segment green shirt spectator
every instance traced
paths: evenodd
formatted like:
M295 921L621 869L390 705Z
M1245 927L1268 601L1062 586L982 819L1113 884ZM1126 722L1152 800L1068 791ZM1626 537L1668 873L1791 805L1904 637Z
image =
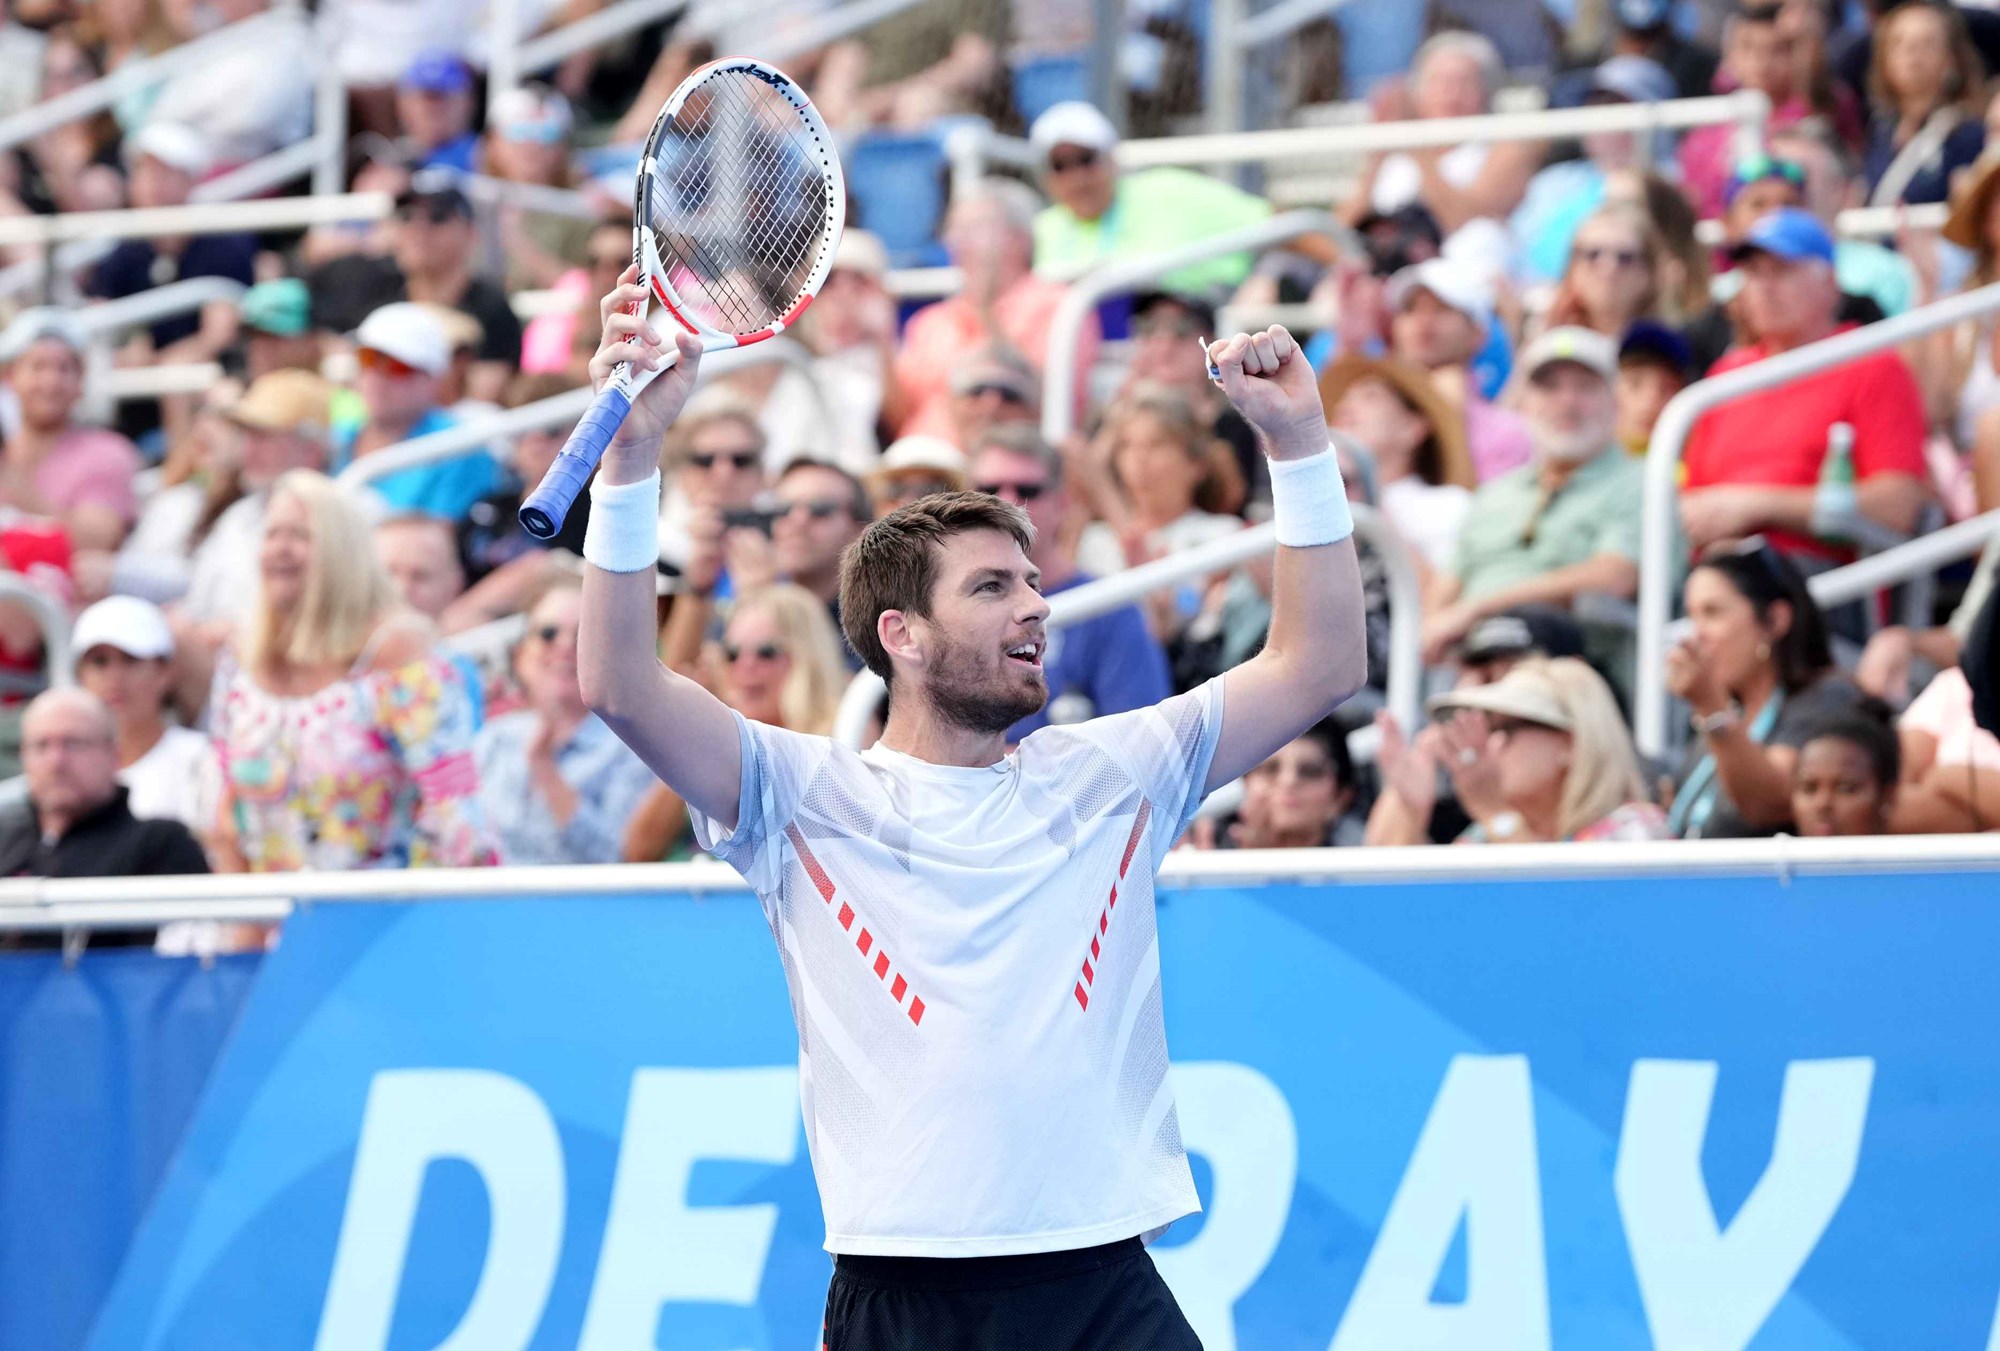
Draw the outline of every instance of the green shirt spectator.
M1457 542L1454 571L1463 584L1463 598L1476 600L1501 589L1605 553L1639 560L1643 463L1613 447L1578 467L1552 495L1546 491L1538 465L1522 466L1479 488Z
M1037 119L1030 134L1045 189L1054 202L1034 222L1034 266L1038 272L1069 277L1105 260L1147 257L1254 224L1272 215L1271 203L1210 176L1165 166L1121 175L1112 160L1118 137L1107 117L1087 103L1068 102L1055 105ZM1162 278L1159 285L1170 290L1193 291L1236 286L1247 277L1255 259L1248 251L1185 267Z

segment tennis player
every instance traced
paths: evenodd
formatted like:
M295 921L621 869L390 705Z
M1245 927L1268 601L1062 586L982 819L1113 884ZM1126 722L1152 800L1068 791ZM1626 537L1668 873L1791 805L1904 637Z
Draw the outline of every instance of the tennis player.
M660 441L693 388L701 349L681 336L678 364L643 391L593 486L579 654L585 699L688 803L700 843L750 881L777 941L799 1037L802 1109L834 1265L822 1336L829 1351L1174 1351L1200 1346L1143 1246L1174 1220L1199 1210L1169 1085L1153 895L1156 868L1212 788L1239 777L1327 714L1364 680L1363 606L1348 507L1310 365L1285 329L1212 343L1222 388L1259 432L1270 460L1278 543L1270 636L1262 653L1202 687L1148 708L1035 732L1010 752L1004 731L1045 703L1046 605L1029 554L1031 527L1020 509L977 492L927 496L874 522L843 557L839 606L847 641L890 686L886 731L867 752L746 720L656 659L655 590ZM640 294L628 277L604 302L605 339L590 368L599 387L616 361L657 364L664 350L622 309Z

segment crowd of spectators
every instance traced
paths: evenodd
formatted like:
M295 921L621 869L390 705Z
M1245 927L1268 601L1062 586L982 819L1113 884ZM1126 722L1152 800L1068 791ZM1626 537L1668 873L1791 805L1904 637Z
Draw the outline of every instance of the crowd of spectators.
M1629 728L1646 445L1680 390L2000 278L2000 155L1985 154L1999 42L1986 12L1931 0L1847 7L1816 0L1574 0L1571 33L1515 26L1494 6L1435 3L1390 76L1344 90L1377 120L1477 117L1525 88L1559 106L1614 106L1746 89L1771 102L1762 141L1731 124L1369 154L1329 208L1354 232L1190 262L1088 315L1067 368L1051 365L1055 318L1080 273L1257 226L1277 208L1241 180L1183 168L1122 168L1119 120L1085 101L1012 107L1005 72L1031 35L965 28L926 64L846 42L798 58L842 139L988 116L1026 133L1027 170L956 186L937 230L951 285L910 295L860 198L823 290L796 334L803 358L712 377L662 446L660 655L752 719L825 734L857 662L840 639L839 558L872 518L926 493L975 487L1022 507L1037 527L1034 561L1049 593L1215 542L1269 515L1269 481L1253 434L1210 381L1196 343L1278 304L1294 307L1353 494L1387 530L1364 548L1372 689L1221 796L1186 841L1197 848L2000 830L2000 742L1980 720L1995 557L1942 570L1938 612L1896 625L1886 594L1821 610L1812 578L1945 522L2000 508L2000 334L1989 316L1752 393L1701 415L1686 446L1676 498L1678 614L1663 675L1683 727L1666 761L1643 760ZM274 870L676 859L695 852L684 807L582 704L575 669L583 500L555 541L528 537L514 515L569 430L559 418L398 468L398 447L578 391L631 243L622 177L658 98L708 49L671 27L485 100L479 6L326 0L345 25L329 48L288 8L194 79L183 75L0 153L0 216L187 204L204 182L308 134L310 73L329 61L352 87L351 187L391 194L393 214L288 233L137 238L82 256L7 253L71 303L0 302L0 724L26 798L0 837L0 873ZM1189 580L1051 635L1048 706L1013 734L1153 703L1254 653L1270 620L1268 560ZM267 6L23 0L0 12L0 50L37 73L0 100L14 111ZM1420 593L1428 721L1403 727L1383 710L1392 576L1407 567ZM202 276L249 289L105 338L87 307ZM206 389L110 402L97 391L116 371L217 365ZM1947 223L1853 237L1839 215L1858 205L1949 208ZM69 671L50 671L49 612L73 615ZM585 12L583 3L521 7L530 26ZM1058 445L1040 435L1045 407L1079 430ZM1130 117L1173 105L1137 82ZM1150 29L1195 44L1200 22Z

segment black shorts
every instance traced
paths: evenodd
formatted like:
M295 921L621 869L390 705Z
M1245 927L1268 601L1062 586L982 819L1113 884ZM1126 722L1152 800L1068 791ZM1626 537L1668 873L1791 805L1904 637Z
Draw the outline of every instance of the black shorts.
M1019 1256L947 1259L837 1256L826 1307L822 1351L1200 1351L1201 1345L1140 1242L1133 1238L1099 1247Z

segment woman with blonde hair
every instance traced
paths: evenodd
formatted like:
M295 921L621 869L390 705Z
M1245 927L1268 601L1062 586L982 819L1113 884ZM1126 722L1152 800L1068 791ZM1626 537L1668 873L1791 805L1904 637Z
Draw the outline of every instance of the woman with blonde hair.
M1927 0L1898 7L1877 20L1867 89L1870 108L1864 164L1869 206L1880 207L1946 201L1955 174L1977 160L1986 142L1977 102L1984 79L1983 65L1958 11L1948 4Z
M369 524L358 503L330 479L311 470L292 470L272 486L259 552L256 603L234 646L222 652L210 700L211 728L224 786L217 849L224 870L276 871L485 864L494 859L477 810L471 703L451 662L433 651L429 622L399 607L391 581L375 562Z
M1533 327L1536 333L1561 326L1582 326L1619 341L1635 321L1650 318L1674 321L1680 316L1668 312L1672 302L1670 262L1658 234L1643 212L1630 206L1618 205L1603 207L1580 223L1573 237L1566 266L1547 310Z
M807 734L830 735L839 703L849 678L838 635L824 605L801 587L778 582L748 592L733 603L720 640L699 664L683 652L662 652L669 668L701 675L722 701L747 719ZM688 846L685 803L664 784L656 784L634 813L625 838L624 859L630 862L657 861L677 855Z
M1385 787L1369 820L1367 843L1399 845L1427 843L1440 766L1450 771L1459 799L1474 823L1459 837L1460 844L1667 839L1666 817L1646 796L1633 743L1608 684L1586 663L1573 657L1523 661L1496 682L1460 688L1430 701L1430 711L1440 719L1407 746L1388 724L1378 760Z

